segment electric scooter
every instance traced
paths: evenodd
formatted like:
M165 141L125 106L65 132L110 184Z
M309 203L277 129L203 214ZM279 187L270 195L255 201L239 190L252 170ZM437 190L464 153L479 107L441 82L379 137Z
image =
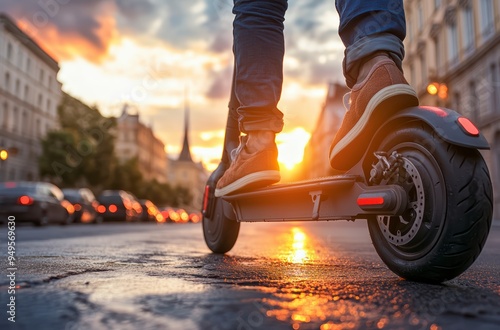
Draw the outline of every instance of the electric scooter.
M223 155L220 164L207 181L203 198L202 221L205 242L213 253L226 253L233 247L237 239L241 222L302 221L321 221L366 219L371 239L376 251L387 267L400 277L415 281L437 283L449 280L461 274L476 260L486 241L491 224L493 208L492 185L487 167L478 149L490 149L487 141L471 121L452 110L437 107L419 106L403 109L377 123L373 123L364 141L365 150L354 165L341 175L284 184L276 184L263 188L239 192L218 198L214 196L216 183L230 165L230 151L238 147L240 134L237 121L238 102L233 92L230 101Z

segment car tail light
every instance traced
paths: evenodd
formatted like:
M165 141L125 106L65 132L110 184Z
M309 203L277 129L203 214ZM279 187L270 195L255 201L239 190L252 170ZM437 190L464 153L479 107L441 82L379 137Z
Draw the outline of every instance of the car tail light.
M33 204L34 201L32 197L25 195L18 197L18 204L25 205L29 205Z
M97 211L100 213L105 213L106 211L106 207L104 205L100 205L97 207Z
M77 203L78 204L74 204L74 206L73 204L75 211L80 211L82 207L81 206L81 205Z
M117 206L113 204L110 204L108 208L109 212L114 213L117 211Z

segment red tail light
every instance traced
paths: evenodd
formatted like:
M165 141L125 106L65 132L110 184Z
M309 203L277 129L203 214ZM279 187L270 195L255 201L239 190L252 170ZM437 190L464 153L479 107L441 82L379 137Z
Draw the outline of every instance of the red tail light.
M107 208L103 205L99 205L97 208L97 211L100 213L105 213L106 209Z
M29 205L33 204L34 201L32 197L25 195L18 197L18 204L25 205Z
M470 135L473 136L478 136L479 134L479 129L467 118L463 117L459 117L457 121L465 132Z
M74 206L73 204L75 211L80 211L81 209L81 205L77 203L78 204L74 204Z
M384 198L380 196L376 196L374 197L359 197L357 200L357 204L360 206L366 206L379 205L383 205L384 203Z
M113 204L110 204L108 208L109 212L114 213L117 211L117 206Z
M205 214L207 210L209 197L210 186L208 185L206 185L204 194L203 203L203 207L202 212Z

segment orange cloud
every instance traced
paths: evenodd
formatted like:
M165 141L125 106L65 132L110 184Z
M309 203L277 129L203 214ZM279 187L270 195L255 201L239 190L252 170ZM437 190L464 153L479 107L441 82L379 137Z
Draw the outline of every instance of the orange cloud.
M98 28L92 31L95 37L99 42L92 41L84 35L75 30L71 31L61 31L53 24L48 23L42 27L38 28L25 19L16 20L16 24L33 39L49 54L54 57L57 61L68 60L79 57L83 57L89 61L96 63L100 63L107 57L110 46L119 42L120 35L116 26L116 19L112 16L102 16L95 19L98 23Z

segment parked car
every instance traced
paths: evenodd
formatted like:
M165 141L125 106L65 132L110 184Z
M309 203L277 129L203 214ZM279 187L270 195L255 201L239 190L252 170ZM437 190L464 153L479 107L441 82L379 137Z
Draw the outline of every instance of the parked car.
M142 213L140 219L140 221L165 222L165 218L159 210L156 205L149 200L139 200L140 203L142 207Z
M106 190L101 193L97 199L100 204L98 207L98 211L102 216L104 221L137 221L142 212L142 208L137 200L128 192L121 190Z
M65 199L61 190L56 186L52 184L43 182L26 182L19 181L15 182L8 182L0 183L0 216L4 222L8 216L14 216L16 222L31 222L39 226L51 223L70 224L73 220L74 206Z
M93 223L97 224L102 222L102 215L97 211L99 204L92 191L86 188L81 188L77 189L62 189L65 199L72 203L75 210L74 217L75 222L88 223Z

